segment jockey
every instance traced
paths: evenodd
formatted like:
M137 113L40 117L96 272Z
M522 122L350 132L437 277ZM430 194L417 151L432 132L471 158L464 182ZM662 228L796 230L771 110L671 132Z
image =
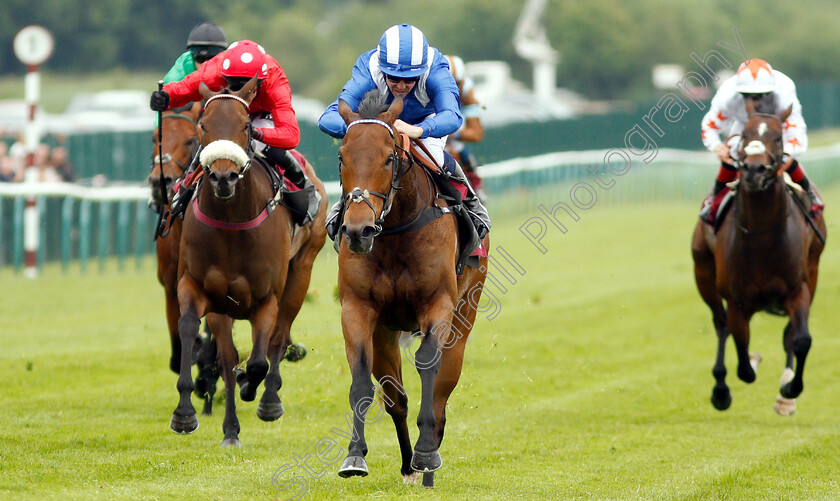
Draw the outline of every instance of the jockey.
M164 77L164 83L177 82L195 71L206 61L225 50L228 45L225 34L221 27L209 22L204 22L194 26L189 35L185 52L178 58Z
M456 132L448 137L446 149L452 153L463 167L465 172L482 203L486 203L486 194L483 188L483 182L476 172L477 164L475 158L466 146L465 142L480 142L483 138L484 130L481 120L482 107L474 94L474 81L465 75L465 65L462 59L456 55L446 55L450 70L458 86L460 97L460 107L464 122Z
M444 148L447 136L457 131L462 122L459 106L458 87L449 70L447 60L437 49L429 46L425 36L418 28L407 23L390 27L382 36L377 47L360 55L352 70L352 75L335 101L329 105L320 118L318 124L320 129L331 136L342 139L348 129L338 110L338 101L343 99L353 110L357 109L365 93L374 89L388 95L389 103L397 95L402 95L404 100L403 110L395 124L397 130L411 138L420 139L438 166L454 165L451 174L468 186L468 193L464 200L465 207L469 212L480 238L485 236L491 225L487 212L475 194L460 166L454 161L445 162ZM328 235L334 240L337 233L342 200L338 201L333 207L327 219Z
M284 71L277 61L265 52L261 45L249 40L231 43L226 51L202 64L198 70L186 76L183 80L166 84L163 90L153 92L149 106L156 111L179 107L193 101L201 101L199 86L203 81L210 89L218 90L226 86L236 92L254 76L258 76L256 95L249 107L253 124L252 133L255 150L261 153L264 157L285 169L285 176L302 191L287 193L283 198L307 215L300 224L307 224L316 215L320 202L320 197L311 181L305 177L302 167L288 151L299 144L300 132L291 103L291 91Z
M824 204L796 157L806 151L808 145L806 124L802 115L802 108L797 96L794 82L778 70L773 70L765 60L753 58L741 65L735 75L723 82L711 102L710 109L703 119L701 126L701 137L706 148L715 153L721 162L720 168L711 193L705 200L699 217L709 223L711 202L726 184L737 179L737 169L732 158L737 157L739 136L748 118L745 103L747 99L753 100L756 110L763 113L776 114L792 106L792 111L783 125L783 154L784 167L794 182L798 183L811 197L812 205L811 210L814 215L823 209ZM727 130L733 135L726 143L721 141L720 134Z

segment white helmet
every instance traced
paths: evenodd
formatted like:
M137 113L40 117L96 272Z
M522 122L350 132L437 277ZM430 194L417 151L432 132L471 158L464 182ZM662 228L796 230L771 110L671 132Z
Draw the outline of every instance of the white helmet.
M463 81L465 77L465 65L463 59L456 55L447 55L446 57L450 66L450 70L455 80L459 83Z
M766 61L752 57L748 62L742 63L737 72L736 77L736 91L740 93L760 94L770 92L775 88L775 78L774 73L771 67Z

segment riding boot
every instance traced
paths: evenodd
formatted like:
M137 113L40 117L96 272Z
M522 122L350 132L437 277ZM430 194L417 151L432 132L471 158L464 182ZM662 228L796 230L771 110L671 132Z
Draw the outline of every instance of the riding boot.
M328 237L332 240L335 241L342 221L341 214L343 210L343 199L339 199L332 207L328 215L327 216L325 225Z
M824 208L825 204L819 195L813 183L812 184L806 174L797 182L809 196L811 200L811 215L814 216L821 212Z
M726 183L716 178L712 189L705 199L702 207L699 216L705 223L713 224L711 213L712 202L717 195L723 190L726 185Z
M300 191L284 193L283 201L294 211L301 214L296 223L302 226L312 221L317 213L321 201L321 197L314 185L305 175L302 167L288 150L267 146L263 151L263 155L268 159L283 168L285 177L301 190Z
M479 239L483 239L490 229L492 225L487 211L481 202L465 174L460 164L455 163L455 168L451 178L456 182L464 184L467 188L467 194L463 201L465 207L468 211L478 234Z

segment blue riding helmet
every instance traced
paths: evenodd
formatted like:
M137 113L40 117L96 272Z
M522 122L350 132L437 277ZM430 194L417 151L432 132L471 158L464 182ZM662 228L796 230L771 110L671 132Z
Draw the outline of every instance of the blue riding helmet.
M384 32L379 43L379 66L381 71L387 75L400 78L409 78L416 77L424 73L428 67L428 43L424 34L417 28L407 23L393 26Z

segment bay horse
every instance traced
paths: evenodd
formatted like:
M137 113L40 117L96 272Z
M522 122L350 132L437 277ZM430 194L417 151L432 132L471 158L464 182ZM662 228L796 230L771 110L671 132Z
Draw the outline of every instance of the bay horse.
M723 360L727 336L732 333L738 357L738 377L749 384L754 381L760 356L748 352L750 337L749 320L758 311L787 316L789 320L784 330L783 341L786 360L780 383L780 393L773 408L780 414L789 415L795 411L795 399L804 389L804 364L812 342L807 319L817 284L819 258L824 246L789 192L783 177L783 124L790 112L790 108L776 115L757 113L751 100L747 100L748 120L743 130L737 165L740 174L733 206L715 234L711 226L699 220L695 228L692 243L696 283L701 296L711 310L718 339L717 357L712 372L716 381L710 400L716 409L725 410L730 406L732 397L725 381L727 371ZM821 213L811 221L825 236L826 225Z
M389 107L375 89L365 95L357 114L342 100L337 108L349 128L339 148L340 178L348 205L340 231L338 291L346 353L352 376L349 398L353 412L353 432L346 457L338 472L341 477L367 476L367 446L364 433L365 415L375 394L371 373L380 384L378 391L395 426L401 454L401 473L405 481L412 483L424 472L423 485L433 486L433 472L443 465L439 451L444 432L446 403L460 377L465 345L474 321L487 270L487 257L480 258L481 268L466 267L459 280L455 273L459 238L455 218L449 213L418 228L414 224L424 212L445 206L428 170L406 153L394 125L403 107L402 97L395 98ZM401 338L411 331L422 339L413 360L421 379L422 393L418 419L419 437L412 451L407 424L407 396L402 384ZM490 243L485 236L485 249Z
M199 90L206 103L199 122L202 150L199 157L204 174L194 202L189 204L183 220L178 266L179 335L182 346L191 346L198 332L200 318L207 315L210 328L217 341L221 371L225 384L225 411L222 446L241 445L238 436L240 429L235 407L235 383L240 385L240 398L244 401L254 401L259 384L265 379L265 389L256 413L264 421L277 420L284 412L278 393L281 383L279 365L289 344L291 324L301 308L309 285L313 263L325 240L326 194L310 163L303 167L323 198L318 213L311 224L296 228L268 168L256 164L251 143L251 125L248 108L256 93L257 80L255 76L237 92L225 89L215 93L202 83ZM199 425L190 397L192 389L189 354L182 350L177 388L181 397L170 422L171 430L181 434L192 433ZM246 319L251 323L253 347L245 370L238 370L238 354L231 335L233 319Z
M169 210L176 183L183 177L199 145L199 130L197 124L202 105L195 101L183 107L163 112L159 126L160 130L156 129L152 137L153 145L153 156L150 175L146 178L151 190L152 201L164 215ZM174 217L167 232L156 236L157 277L164 289L166 315L171 345L170 370L179 374L181 347L178 330L179 309L177 295L179 242L181 233L181 218ZM212 401L218 376L215 340L211 337L203 338L199 337L191 349L199 369L196 381L196 393L204 399L203 415L212 414Z

